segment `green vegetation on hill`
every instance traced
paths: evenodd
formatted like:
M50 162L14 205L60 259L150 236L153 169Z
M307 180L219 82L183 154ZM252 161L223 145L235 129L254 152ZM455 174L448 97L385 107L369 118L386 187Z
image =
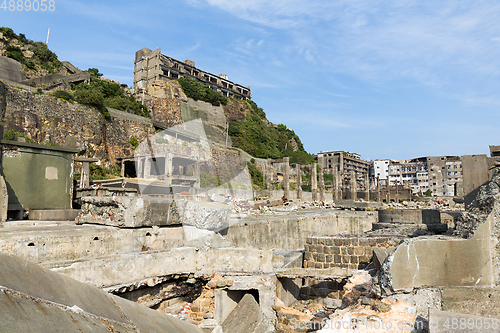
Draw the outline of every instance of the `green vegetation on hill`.
M124 111L132 111L136 114L145 117L149 117L149 110L132 96L127 97L123 88L117 83L107 80L101 78L102 74L95 68L91 68L87 71L91 74L90 84L82 83L73 86L72 92L60 91L53 92L53 96L69 101L73 101L99 109L108 120L110 117L107 107L113 108Z
M56 72L62 65L60 61L58 60L57 55L47 48L46 44L42 42L35 42L26 38L24 34L20 33L18 36L11 28L4 27L0 27L0 34L1 32L8 43L15 39L17 40L16 45L7 45L5 48L7 57L11 58L18 61L26 66L25 69L37 71L37 68L45 69L52 74ZM30 59L25 57L23 53L23 47L33 52L33 57Z
M265 120L265 112L252 101L248 101L251 107L251 113L247 114L246 120L231 122L229 126L229 134L233 142L233 146L242 149L254 157L263 158L271 158L290 157L290 163L310 163L314 162L314 158L304 150L303 146L298 136L284 125L280 124L277 129ZM293 152L293 147L292 142L296 142L297 150Z
M223 105L227 105L228 98L216 92L209 87L202 83L192 79L184 78L180 78L176 81L181 85L182 89L186 96L195 100L199 100L204 101L210 103L215 106Z

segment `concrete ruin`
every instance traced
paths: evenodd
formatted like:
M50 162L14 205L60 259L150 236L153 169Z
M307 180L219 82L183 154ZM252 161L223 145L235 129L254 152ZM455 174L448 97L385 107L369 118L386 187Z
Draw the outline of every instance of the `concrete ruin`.
M404 189L380 187L370 193L366 177L349 171L340 177L338 170L332 170L331 185L328 169L317 164L294 165L287 159L254 159L238 149L222 148L200 132L206 126L200 123L190 129L188 124L154 133L160 124L140 119L145 128L135 155L125 153L118 159L122 164L122 178L92 182L84 176L77 191L78 218L46 221L30 211L30 220L9 219L4 209L0 229L0 251L32 263L14 263L2 255L0 260L4 273L17 266L11 281L33 275L29 283L49 292L44 295L0 281L4 294L16 297L14 304L3 302L2 321L6 331L25 331L37 324L17 311L17 303L34 312L39 300L54 321L68 328L68 314L84 327L105 322L117 330L160 331L157 327L146 326L166 321L171 327L160 327L163 332L285 332L326 331L329 321L343 323L355 320L380 323L384 320L405 323L405 332L421 324L432 325L432 318L450 318L449 313L486 318L499 318L498 306L497 197L500 179L493 177L471 202L469 212L464 213L451 201L416 203ZM76 299L78 295L63 295L57 301L50 294L61 295L55 287L47 284L52 279L58 286L73 285L84 294L95 295L95 287L100 288L94 310L77 302L63 303L61 299ZM246 163L253 163L262 173L268 187L260 191L252 190ZM0 178L1 209L9 199L7 182L4 189ZM138 117L111 111L124 123ZM101 305L130 321L97 311ZM193 324L178 326L171 316ZM80 157L78 163L101 163ZM183 110L190 114L196 111L193 104ZM48 272L44 279L31 271ZM219 123L223 120L222 114L211 121ZM84 283L67 282L69 277ZM139 304L122 303L124 298ZM107 298L116 302L108 307ZM47 317L35 317L41 322Z

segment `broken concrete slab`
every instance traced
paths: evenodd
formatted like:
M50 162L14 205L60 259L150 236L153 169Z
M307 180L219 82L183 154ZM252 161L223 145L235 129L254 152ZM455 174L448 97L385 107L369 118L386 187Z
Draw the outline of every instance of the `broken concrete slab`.
M222 331L225 333L267 333L274 332L274 327L266 318L262 312L258 304L252 295L246 294L222 324Z
M138 281L155 277L184 273L209 274L216 272L232 272L258 274L268 274L273 271L271 262L272 252L264 250L229 248L202 250L191 247L182 247L164 251L147 251L136 253L127 253L96 258L81 259L77 261L51 262L44 264L44 266L78 280L101 288L132 284Z
M387 257L395 248L396 247L389 247L385 248L379 247L374 247L373 249L372 247L373 253L373 262L377 270L379 270Z
M219 230L228 227L227 223L231 212L231 206L214 202L193 201L187 200L178 200L176 202L178 212L181 218L182 225L187 225L194 226L200 229Z
M219 230L227 226L227 222L231 210L230 206L212 202L194 201L182 199L174 199L163 197L141 196L137 197L133 196L124 196L98 197L81 197L82 205L81 212L78 217L77 224L89 223L131 228L150 226L190 225L202 229Z
M81 211L77 219L78 224L88 223L106 225L120 227L128 227L132 228L157 225L155 226L181 225L181 220L175 202L171 199L166 198L146 197L112 196L114 197L81 197L82 204Z
M474 316L451 312L447 312L433 309L429 309L429 333L473 333L500 332L500 319L496 318Z
M0 332L7 332L86 332L109 333L111 328L112 332L129 333L133 333L137 332L132 326L108 320L105 320L88 315L84 312L80 313L76 307L75 312L63 307L57 306L51 303L38 300L35 301L22 294L16 294L0 288Z
M491 242L490 237L494 218L490 215L486 221L478 227L471 239L466 239L447 237L422 237L404 240L386 260L382 266L383 276L381 281L387 284L394 291L411 289L426 286L446 287L457 286L490 286L494 283Z
M0 332L71 332L75 331L96 332L143 332L198 333L202 332L198 327L131 302L108 294L103 291L41 267L33 263L11 256L0 253Z

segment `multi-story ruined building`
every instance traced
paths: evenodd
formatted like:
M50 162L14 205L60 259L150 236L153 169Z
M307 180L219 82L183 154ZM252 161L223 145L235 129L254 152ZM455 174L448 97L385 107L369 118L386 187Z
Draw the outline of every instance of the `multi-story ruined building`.
M372 162L361 160L360 155L356 153L351 153L343 151L331 151L327 152L321 152L315 155L313 155L316 161L323 169L325 173L334 173L335 169L344 181L351 180L351 174L354 172L359 188L363 188L365 185L365 180L368 176L369 167Z
M431 156L427 157L422 157L409 160L378 160L374 161L371 167L370 175L375 182L379 180L381 185L385 185L386 179L391 186L401 185L407 187L411 187L414 194L418 193L422 194L430 189L433 196L458 196L463 195L461 190L462 178L462 167L460 157L456 156Z
M388 178L391 185L401 185L412 189L413 194L424 193L428 188L428 168L425 162L414 159L410 160L394 160L390 162L389 169L389 174Z
M315 155L313 155L315 159L323 168L325 172L332 171L334 167L338 170L341 175L346 174L346 175L353 171L356 173L356 176L364 176L368 174L370 163L361 159L359 154L355 153L351 153L343 151L331 151L327 152L321 152Z
M136 52L134 66L134 88L137 93L146 90L148 86L156 80L165 80L167 81L177 79L181 77L190 78L203 83L208 86L213 90L220 93L224 96L239 99L251 99L251 91L250 87L245 87L228 80L228 76L224 74L216 75L201 70L195 67L195 63L189 59L183 62L161 54L161 49L159 48L154 51L144 48Z
M462 195L459 190L463 181L462 162L459 156L435 156L430 157L425 157L427 165L429 169L429 186L434 196L451 196Z

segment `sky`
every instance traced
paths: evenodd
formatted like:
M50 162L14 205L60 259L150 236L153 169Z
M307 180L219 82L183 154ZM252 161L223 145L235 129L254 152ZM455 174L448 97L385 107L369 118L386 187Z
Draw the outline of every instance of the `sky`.
M309 153L338 150L360 153L363 160L386 159L406 159L423 156L489 154L489 145L500 145L500 1L352 0L200 0L132 1L56 0L51 2L53 11L0 10L0 26L6 26L34 41L45 41L50 27L49 47L60 59L69 61L81 69L97 68L107 77L133 86L134 53L144 47L154 50L160 47L163 54L179 60L192 59L199 69L215 74L226 73L231 81L251 88L254 101L265 110L268 120L294 129Z

